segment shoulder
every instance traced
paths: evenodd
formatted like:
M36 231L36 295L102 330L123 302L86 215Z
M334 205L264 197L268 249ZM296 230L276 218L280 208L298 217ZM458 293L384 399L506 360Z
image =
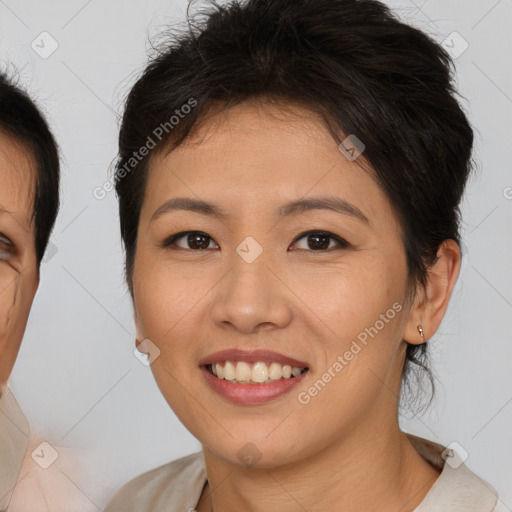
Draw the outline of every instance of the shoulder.
M28 422L19 405L9 387L0 391L0 510L6 509L16 484L28 446L30 434L30 430Z
M442 470L440 475L420 505L416 508L414 512L436 512L440 510L452 512L501 512L498 494L494 488L486 481L481 478L465 465L465 458L459 454L456 447L449 446L445 447L428 440L409 435L409 439L421 455L432 464Z
M187 510L195 507L206 482L206 472L202 452L198 452L189 455L147 472L131 480L118 490L110 500L103 512L140 512L144 510L150 510L156 512L167 510Z

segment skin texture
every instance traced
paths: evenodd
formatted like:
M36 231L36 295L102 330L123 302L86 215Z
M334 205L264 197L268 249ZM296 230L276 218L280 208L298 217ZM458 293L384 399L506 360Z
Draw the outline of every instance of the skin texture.
M30 310L39 282L34 233L34 227L31 219L32 213L33 187L26 185L34 182L35 173L33 161L26 150L18 141L0 131L0 392L4 389L15 362L25 330Z
M211 510L283 511L310 510L412 510L424 497L440 473L417 453L399 429L397 418L398 400L406 343L422 343L417 327L420 323L428 340L439 326L459 271L460 255L457 244L447 240L440 249L438 261L429 273L429 284L408 303L407 268L400 227L389 201L368 171L345 158L321 121L307 111L247 102L208 119L175 151L153 155L139 224L133 276L137 344L148 338L161 352L151 365L158 386L178 417L203 446L209 480L198 506L199 512ZM234 405L214 392L202 376L197 361L215 351L231 348L270 349L309 363L310 370L301 384L285 395L262 405ZM361 332L372 325L396 303L403 306L333 380L305 406L298 401L297 394L306 390L346 351ZM319 208L278 220L274 210L290 200L335 195L360 209L369 221ZM231 215L223 220L191 211L172 211L152 220L153 213L170 198L182 196L217 203ZM205 250L192 250L185 236L172 246L161 247L169 236L184 231L206 232ZM264 249L261 255L250 265L237 254L236 247L249 235ZM327 240L329 249L318 250L302 233L317 230L326 231L347 241L350 247L339 246L335 238ZM247 443L254 443L261 457L249 468L238 455Z

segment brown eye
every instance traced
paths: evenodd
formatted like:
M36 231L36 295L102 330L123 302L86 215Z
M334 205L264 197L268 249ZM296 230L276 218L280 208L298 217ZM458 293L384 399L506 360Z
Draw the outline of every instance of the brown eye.
M349 243L339 237L328 232L318 231L310 231L299 236L294 243L295 246L299 240L306 238L307 240L307 247L298 247L302 250L310 250L316 252L326 251L332 248L331 241L335 242L339 248L346 248L350 246Z
M164 241L162 245L164 247L178 246L180 249L199 250L204 250L208 249L210 244L213 240L210 236L201 232L197 232L192 231L188 232L184 232L173 235ZM182 245L175 242L183 240Z

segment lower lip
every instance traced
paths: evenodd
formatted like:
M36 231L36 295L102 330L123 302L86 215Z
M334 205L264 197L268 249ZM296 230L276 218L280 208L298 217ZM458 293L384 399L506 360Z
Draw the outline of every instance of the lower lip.
M217 393L234 403L239 404L261 404L275 399L285 394L301 382L309 371L304 372L298 376L293 378L277 380L270 383L262 384L246 384L234 383L223 379L219 379L208 371L204 365L199 368L206 380Z

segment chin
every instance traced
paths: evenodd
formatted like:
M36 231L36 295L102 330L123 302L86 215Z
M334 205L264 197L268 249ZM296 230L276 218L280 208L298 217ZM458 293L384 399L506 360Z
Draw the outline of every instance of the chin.
M233 436L223 442L219 442L219 435L212 434L206 435L201 443L205 451L209 452L215 457L224 461L229 464L249 469L273 469L295 463L306 455L300 446L304 441L304 439L295 439L288 437L285 442L279 438L270 439L263 436L255 436L250 434L238 435L233 431ZM227 438L224 434L222 438Z

